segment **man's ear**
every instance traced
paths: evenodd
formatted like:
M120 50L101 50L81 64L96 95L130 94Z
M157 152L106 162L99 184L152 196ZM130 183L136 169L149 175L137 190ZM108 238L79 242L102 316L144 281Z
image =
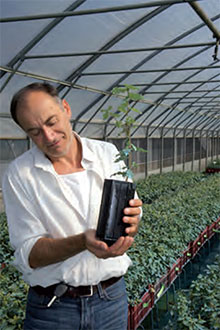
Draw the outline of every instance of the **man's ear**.
M64 99L62 101L63 108L66 113L67 114L69 118L71 118L72 112L71 113L71 108L67 101Z

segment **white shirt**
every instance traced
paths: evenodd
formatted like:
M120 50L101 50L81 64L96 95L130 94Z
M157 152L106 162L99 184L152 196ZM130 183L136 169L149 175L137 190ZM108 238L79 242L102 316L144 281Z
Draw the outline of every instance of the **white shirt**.
M8 223L11 246L15 249L15 265L23 274L24 279L30 286L40 285L45 287L63 281L73 286L86 285L94 285L103 280L113 277L117 277L125 274L131 262L130 258L125 254L119 257L104 259L98 258L87 250L80 253L63 261L43 267L32 269L28 262L29 254L33 246L40 237L62 238L81 233L90 228L96 230L104 178L110 178L112 174L121 170L121 164L113 162L118 152L114 145L105 142L81 138L83 155L82 160L82 165L89 178L90 187L88 212L85 217L85 205L81 207L82 202L87 204L86 200L78 200L77 194L55 170L52 164L37 147L32 148L16 159L10 164L3 178L3 193ZM120 176L113 177L122 180Z
M69 174L61 175L60 174L61 179L65 182L65 184L69 186L72 191L73 192L77 192L76 197L78 201L78 205L80 206L80 211L81 211L84 218L87 218L90 199L91 193L91 181L92 177L89 172L90 171L84 170L82 171L77 172Z

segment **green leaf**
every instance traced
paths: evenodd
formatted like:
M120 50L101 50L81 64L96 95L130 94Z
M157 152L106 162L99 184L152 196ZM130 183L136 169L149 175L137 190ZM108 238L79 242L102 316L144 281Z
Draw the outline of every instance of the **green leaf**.
M147 303L143 303L143 308L147 308L148 307L150 302L145 302Z
M133 173L129 168L126 172L126 175L125 176L129 179L133 179L134 174Z
M134 93L129 93L129 98L134 101L138 101L142 99L144 98L139 94L135 93Z

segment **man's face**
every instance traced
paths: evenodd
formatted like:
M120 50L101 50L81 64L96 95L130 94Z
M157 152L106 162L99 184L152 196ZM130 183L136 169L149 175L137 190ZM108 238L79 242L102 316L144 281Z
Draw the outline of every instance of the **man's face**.
M63 99L62 104L57 100L44 92L38 91L33 91L28 94L23 105L17 111L17 115L20 125L41 151L45 153L52 161L67 155L70 150L73 135L70 123L71 114L71 110L67 102Z

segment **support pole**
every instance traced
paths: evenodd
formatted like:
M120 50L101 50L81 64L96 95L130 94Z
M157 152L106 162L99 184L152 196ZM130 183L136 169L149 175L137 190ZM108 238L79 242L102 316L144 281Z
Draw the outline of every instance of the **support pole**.
M220 40L220 32L209 18L207 15L199 5L196 1L194 2L189 2L189 4L194 10L203 21L213 33L214 37L218 40Z
M163 171L163 167L164 151L164 140L163 131L163 127L161 130L161 143L160 158L160 173L161 175Z
M206 137L206 156L205 167L207 167L208 161L208 132L207 130Z
M183 172L185 172L186 168L185 169L186 157L186 129L184 129L183 136Z
M147 178L149 174L149 164L148 166L149 161L149 125L146 130L146 149L148 152L145 153L145 178Z
M192 136L192 158L191 171L194 171L194 167L195 153L195 129L193 129Z
M174 172L176 168L177 158L177 141L176 134L176 130L174 130L173 141L173 170Z

